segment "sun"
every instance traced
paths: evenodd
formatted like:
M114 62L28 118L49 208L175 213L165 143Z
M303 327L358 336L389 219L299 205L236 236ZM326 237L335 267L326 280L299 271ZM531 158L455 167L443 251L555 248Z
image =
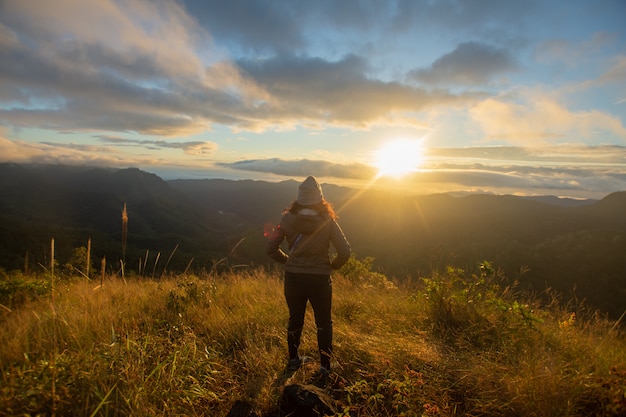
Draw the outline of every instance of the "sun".
M374 164L378 170L378 177L388 176L398 179L405 176L410 173L415 171L423 162L423 145L422 140L414 140L405 139L401 140L396 140L388 142L376 152Z

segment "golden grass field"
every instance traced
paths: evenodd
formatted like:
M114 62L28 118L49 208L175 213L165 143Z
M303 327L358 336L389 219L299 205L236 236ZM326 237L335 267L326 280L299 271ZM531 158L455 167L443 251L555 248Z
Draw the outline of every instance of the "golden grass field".
M294 374L285 374L287 310L282 293L281 271L258 268L217 274L168 276L158 280L130 276L88 280L84 277L3 276L3 298L0 314L1 415L118 416L226 416L236 402L245 402L254 416L279 415L282 388L289 383L308 383L317 367L309 363ZM371 272L354 258L348 268L333 276L334 368L325 390L340 416L626 416L626 342L620 326L581 305L565 304L555 296L550 303L539 304L534 298L498 284L499 273L488 269L478 277L450 267L447 273L395 283L381 274ZM301 353L318 359L314 322L309 310Z

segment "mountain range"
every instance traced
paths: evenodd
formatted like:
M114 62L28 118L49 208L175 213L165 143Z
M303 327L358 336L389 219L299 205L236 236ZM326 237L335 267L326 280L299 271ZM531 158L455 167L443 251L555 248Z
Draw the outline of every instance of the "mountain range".
M138 270L141 263L165 268L165 258L170 271L182 271L187 268L198 272L219 267L251 267L272 265L265 253L264 231L278 223L282 211L295 198L298 181L275 182L215 179L166 181L155 175L135 168L115 169L80 166L0 164L0 266L6 270L31 270L49 263L51 238L55 239L55 257L62 264L76 247L85 247L91 238L95 269L103 257L113 266L124 256L128 271ZM457 195L443 194L423 195L359 189L323 184L324 195L332 203L357 258L373 257L376 270L398 279L414 279L444 272L449 265L476 274L480 262L487 260L502 270L510 283L517 282L519 290L541 292L549 287L569 298L584 299L591 306L616 317L624 311L626 294L626 192L615 192L600 200L574 200L550 196L532 197L478 194ZM126 250L122 250L122 210L125 204L127 208L128 228Z

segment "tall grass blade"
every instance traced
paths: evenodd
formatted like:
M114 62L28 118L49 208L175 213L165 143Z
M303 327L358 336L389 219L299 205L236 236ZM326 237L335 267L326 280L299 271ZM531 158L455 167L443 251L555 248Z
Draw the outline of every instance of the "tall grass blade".
M183 273L183 276L186 276L191 265L194 260L194 258L191 258L186 267Z
M147 267L147 263L149 255L149 250L146 250L146 256L145 256L142 270L144 275L145 275L146 267Z
M51 240L51 263L50 267L51 275L51 299L52 321L53 345L53 349L51 361L52 373L52 386L51 390L52 396L52 416L55 416L56 410L56 367L57 345L56 320L55 297L54 275L55 253L55 241L53 237Z
M99 413L98 412L106 402L108 398L115 388L116 388L117 384L117 382L107 393L102 399L96 408L90 415L90 417L93 417L97 415Z
M624 311L619 318L612 327L611 331L612 330L615 330L619 325L622 320L626 315L626 310L624 310Z
M106 257L103 257L101 260L101 283L100 285L102 288L104 279L106 266Z
M177 244L171 253L165 265L161 275L161 279L163 277L167 270L167 268L173 256L177 249L178 249L179 245Z
M123 280L126 285L127 283L125 279L125 276L124 263L121 259L120 261L121 269L121 275Z
M128 219L126 203L125 202L123 207L122 214L122 260L125 264L126 258L125 260L126 248L127 237L128 225Z
M160 252L157 253L157 254L153 268L152 275L152 279L154 279L156 269L160 256Z
M88 280L89 280L90 276L91 258L91 238L88 239L87 247L86 262L85 271L85 275Z

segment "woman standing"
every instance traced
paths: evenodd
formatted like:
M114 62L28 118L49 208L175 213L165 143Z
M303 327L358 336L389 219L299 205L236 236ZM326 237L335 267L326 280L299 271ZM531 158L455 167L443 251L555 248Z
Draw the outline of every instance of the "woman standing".
M276 261L285 264L284 292L289 311L289 317L287 339L289 355L288 368L294 371L301 366L303 359L298 353L307 303L310 302L313 309L317 330L317 338L321 364L320 372L327 375L330 370L330 360L332 352L332 323L331 314L332 296L331 271L341 268L349 259L351 248L337 221L337 217L331 205L324 199L321 187L313 176L309 176L298 188L297 198L284 212L280 223L270 236L267 246L267 254ZM279 247L284 239L287 239L288 251L284 251ZM334 247L336 254L331 260L330 245Z

